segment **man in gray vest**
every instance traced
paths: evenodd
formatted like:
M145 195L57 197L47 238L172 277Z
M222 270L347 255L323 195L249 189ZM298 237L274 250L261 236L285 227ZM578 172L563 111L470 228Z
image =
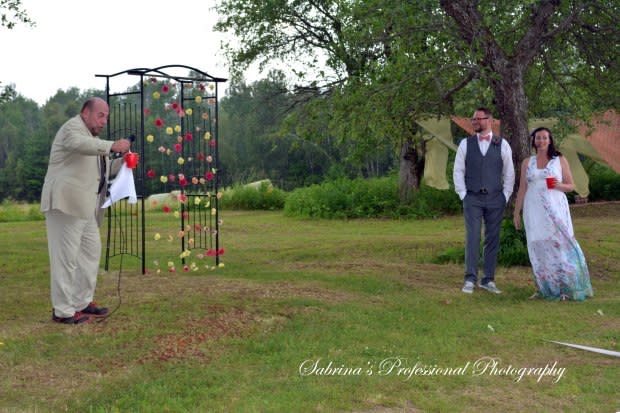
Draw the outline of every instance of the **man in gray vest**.
M489 109L482 107L476 110L471 120L473 128L476 134L462 140L459 145L455 160L453 175L455 190L463 202L464 217L466 231L465 280L462 292L469 294L473 293L478 277L478 267L482 222L484 222L483 276L478 285L479 287L496 294L501 293L494 282L499 246L501 224L505 207L513 191L515 177L511 147L506 140L492 133L492 116Z

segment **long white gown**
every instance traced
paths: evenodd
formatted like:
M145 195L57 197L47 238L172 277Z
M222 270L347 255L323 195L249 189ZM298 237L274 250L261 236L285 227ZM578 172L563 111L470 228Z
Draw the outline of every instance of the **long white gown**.
M536 163L536 157L532 156L529 161L526 178L528 187L524 198L523 215L528 251L535 281L540 294L546 299L567 299L580 301L593 296L588 269L584 255L574 235L568 202L564 192L546 187L546 177L555 177L560 183L562 179L562 169L559 156L550 160L545 168L539 169Z

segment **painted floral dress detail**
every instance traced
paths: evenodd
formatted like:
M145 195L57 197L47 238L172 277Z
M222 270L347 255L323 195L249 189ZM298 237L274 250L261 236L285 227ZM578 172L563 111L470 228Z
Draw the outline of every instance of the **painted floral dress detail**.
M544 169L538 169L536 161L536 156L532 156L529 161L526 178L528 187L524 198L523 216L529 256L535 282L542 297L549 299L567 299L581 301L593 295L589 274L584 255L574 235L568 202L564 192L546 187L546 177L554 177L561 183L562 173L560 158L556 157L549 161Z

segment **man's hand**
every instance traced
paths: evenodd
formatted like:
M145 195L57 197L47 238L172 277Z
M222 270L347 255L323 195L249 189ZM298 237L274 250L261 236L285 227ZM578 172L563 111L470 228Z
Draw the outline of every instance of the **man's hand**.
M124 153L129 151L130 147L130 141L127 139L119 139L114 142L111 148L112 153L113 152L120 153Z

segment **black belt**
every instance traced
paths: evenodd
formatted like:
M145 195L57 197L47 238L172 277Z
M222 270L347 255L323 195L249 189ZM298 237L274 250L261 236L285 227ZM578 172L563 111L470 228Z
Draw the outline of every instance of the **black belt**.
M491 192L486 188L481 188L477 191L469 190L466 192L477 194L481 194L486 195L494 193L498 193L502 191Z

